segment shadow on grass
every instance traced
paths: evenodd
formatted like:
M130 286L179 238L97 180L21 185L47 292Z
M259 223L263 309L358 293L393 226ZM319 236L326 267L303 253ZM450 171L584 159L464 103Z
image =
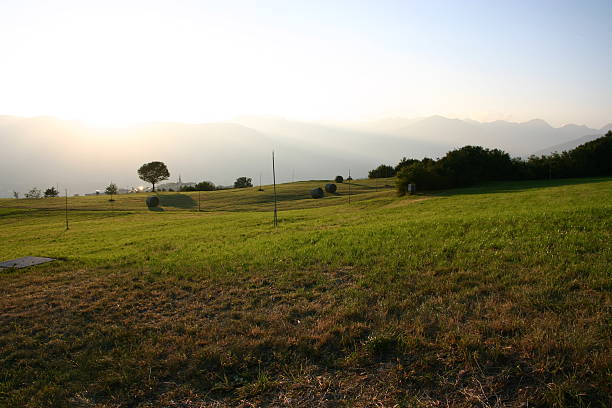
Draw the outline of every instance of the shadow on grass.
M471 187L451 189L453 190L440 191L437 195L444 196L459 195L482 194L501 193L518 192L538 188L565 186L583 184L599 183L612 180L610 177L600 177L596 178L581 178L541 180L529 180L496 182L492 182Z
M164 209L159 207L147 207L149 211L156 212L164 212Z
M159 195L160 201L160 206L165 207L172 207L185 209L189 209L197 207L197 203L191 196L184 194L165 194Z

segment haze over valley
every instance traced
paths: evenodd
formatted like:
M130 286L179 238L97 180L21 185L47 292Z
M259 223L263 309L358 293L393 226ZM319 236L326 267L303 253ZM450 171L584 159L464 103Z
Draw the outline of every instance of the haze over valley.
M560 148L574 148L575 140L586 141L611 129L611 124L598 130L574 124L556 128L541 120L518 123L499 121L485 123L434 116L415 119L398 118L364 122L339 123L298 121L272 117L246 116L225 122L194 124L172 123L149 123L127 126L103 127L49 117L26 118L0 115L0 195L11 198L13 191L24 193L36 185L40 188L59 185L61 191L67 188L71 194L90 193L104 188L111 180L121 187L135 187L143 184L135 172L140 164L154 159L166 162L171 172L171 182L181 175L183 182L209 180L220 185L230 185L239 176L251 177L257 184L261 172L263 185L271 183L271 150L276 150L278 180L282 182L294 180L329 179L338 174L347 175L350 168L353 176L365 177L368 171L382 163L394 165L404 156L410 158L441 157L449 150L471 144L503 149L515 156L526 156L536 153L546 153L551 146L564 144Z

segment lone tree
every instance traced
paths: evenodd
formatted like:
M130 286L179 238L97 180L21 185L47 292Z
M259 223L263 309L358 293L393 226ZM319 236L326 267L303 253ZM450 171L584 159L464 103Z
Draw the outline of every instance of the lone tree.
M108 185L105 190L105 194L109 195L111 196L110 201L113 201L113 195L116 195L118 191L117 185L111 182L112 183Z
M59 193L54 187L49 187L51 188L46 189L44 193L44 197L46 198L51 197L56 197L60 194Z
M139 178L143 180L152 184L152 191L155 192L155 184L167 179L171 176L166 166L163 162L157 161L152 161L154 162L147 163L141 166L138 171Z
M234 188L241 188L252 187L252 179L247 177L241 177L237 178L234 184Z

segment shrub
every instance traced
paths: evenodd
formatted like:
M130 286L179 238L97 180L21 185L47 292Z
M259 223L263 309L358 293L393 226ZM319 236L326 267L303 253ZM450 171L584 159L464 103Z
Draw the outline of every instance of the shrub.
M395 170L392 166L381 164L381 165L374 169L370 171L369 170L368 177L371 178L384 178L393 177L395 174Z
M116 195L118 191L117 185L113 183L111 183L106 187L105 192L105 194L110 195Z
M36 187L33 187L29 192L25 193L25 198L33 198L38 199L36 198L41 198L42 194L41 195L41 190Z
M488 149L478 146L468 146L448 152L443 158L436 160L425 158L421 161L404 159L398 164L397 183L398 192L401 196L406 193L407 184L414 183L420 190L461 187L489 181L575 177L612 176L612 131L609 131L605 136L579 146L567 152L553 154L546 156L531 156L526 161L519 158L512 158L506 153L498 149ZM370 177L382 173L384 165L370 172Z
M406 167L402 168L398 174L396 184L400 195L406 194L408 184L416 184L417 188L426 190L431 189L437 189L446 188L450 186L448 178L441 174L435 163L423 162L418 162Z
M60 194L59 193L54 187L49 187L51 188L46 189L44 193L44 197L46 198L51 197L56 197Z
M203 181L199 183L198 183L193 186L182 186L180 191L214 191L216 188L215 184L209 181Z
M234 183L234 188L241 188L252 187L252 179L247 177L239 177Z
M419 160L413 159L408 159L405 157L403 157L401 161L395 166L394 170L396 174L402 169L411 165L419 162Z

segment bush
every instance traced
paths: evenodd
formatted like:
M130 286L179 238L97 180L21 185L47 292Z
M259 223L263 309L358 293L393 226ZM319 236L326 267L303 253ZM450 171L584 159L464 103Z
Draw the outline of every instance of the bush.
M185 186L181 187L181 191L213 191L217 188L216 187L214 183L209 181L203 181L198 183L193 186Z
M52 197L56 197L60 194L59 193L54 187L49 187L51 188L46 189L44 193L44 197L47 198Z
M118 193L118 189L116 184L112 183L108 185L105 190L105 194L110 195L115 195Z
M432 190L450 187L451 185L449 179L442 174L435 162L418 162L406 167L402 168L397 175L397 180L396 182L399 194L403 195L407 193L407 188L408 184L416 184L417 188L427 190Z
M381 164L381 165L377 167L377 168L370 171L369 170L368 177L371 178L384 178L393 177L395 174L395 170L392 166Z
M252 179L247 177L240 177L235 181L234 186L234 188L243 188L252 187Z
M425 158L421 161L404 159L398 164L397 183L398 194L402 195L406 193L407 185L413 183L421 190L462 187L489 181L577 177L587 177L612 175L612 131L609 131L605 136L579 146L569 152L555 153L548 156L532 156L525 161L518 158L513 159L506 153L498 149L488 149L478 146L468 146L448 152L443 158L436 160ZM387 170L379 170L385 166L383 165L369 173L371 178L373 173L377 175Z
M34 198L36 199L41 198L42 194L41 195L41 190L36 187L34 187L27 193L25 193L25 198L30 198L30 199Z
M419 162L419 160L413 159L408 159L405 157L403 157L401 161L396 165L394 169L396 174L402 169L411 165Z

